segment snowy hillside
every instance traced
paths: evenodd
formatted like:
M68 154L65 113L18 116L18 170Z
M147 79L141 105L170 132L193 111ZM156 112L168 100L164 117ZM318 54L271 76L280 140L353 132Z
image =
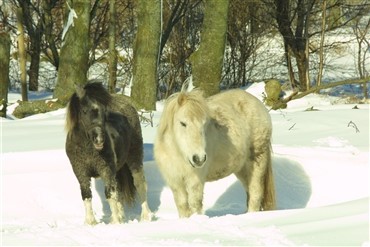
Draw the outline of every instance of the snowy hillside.
M154 116L154 127L142 125L145 147L145 161L144 165L148 186L149 206L156 216L152 222L138 222L139 207L128 208L126 214L131 218L123 225L108 225L107 221L110 213L108 205L104 198L103 185L99 179L94 182L93 206L102 222L94 227L84 225L84 209L78 184L64 151L65 134L64 129L65 110L36 115L21 120L1 119L1 239L1 245L87 245L91 246L144 245L185 245L189 246L208 245L369 245L369 105L357 105L358 109L353 109L355 105L345 104L332 104L337 98L312 94L300 100L290 102L286 110L270 111L273 122L273 167L277 192L278 210L274 211L244 214L246 197L241 186L234 176L206 184L204 204L205 214L187 219L178 219L171 191L164 183L153 159L152 151L156 128L162 110L162 102L158 102L158 110ZM262 85L256 84L247 90L261 98ZM312 106L315 111L304 111Z

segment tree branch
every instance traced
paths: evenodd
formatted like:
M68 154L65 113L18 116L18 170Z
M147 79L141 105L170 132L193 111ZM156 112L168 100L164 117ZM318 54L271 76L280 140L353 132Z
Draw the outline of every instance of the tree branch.
M283 105L292 100L300 99L309 94L317 92L324 89L331 88L342 85L353 84L362 84L368 82L370 82L370 76L367 77L358 79L350 79L321 85L319 86L315 86L306 91L300 93L297 91L293 92L291 95L276 102L272 107L272 109L277 110L275 109L280 109Z

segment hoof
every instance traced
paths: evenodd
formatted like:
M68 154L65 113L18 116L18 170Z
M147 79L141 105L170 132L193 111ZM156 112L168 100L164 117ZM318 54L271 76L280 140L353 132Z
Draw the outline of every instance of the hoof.
M110 222L110 224L122 224L124 221L122 219L111 217Z
M86 225L91 225L92 226L98 224L98 222L94 219L86 219L85 222Z
M155 215L151 212L143 212L141 215L141 216L140 220L143 221L152 221L152 220L154 216Z

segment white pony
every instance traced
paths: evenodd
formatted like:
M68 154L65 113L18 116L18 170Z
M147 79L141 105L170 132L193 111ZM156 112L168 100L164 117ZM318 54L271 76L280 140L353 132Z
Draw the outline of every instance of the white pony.
M154 147L154 157L167 184L172 190L177 208L179 217L188 217L194 214L202 214L204 182L217 180L234 173L241 182L247 194L247 212L275 209L275 191L271 160L271 142L272 126L270 116L264 105L257 98L242 90L236 89L220 93L205 99L201 91L182 92L174 94L167 99L160 121Z

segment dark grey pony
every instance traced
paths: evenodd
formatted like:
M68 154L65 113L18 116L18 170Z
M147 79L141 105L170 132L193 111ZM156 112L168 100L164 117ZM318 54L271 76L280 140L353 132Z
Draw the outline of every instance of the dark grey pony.
M118 96L110 95L100 82L93 81L82 87L76 86L76 91L71 97L67 109L66 128L68 132L66 140L66 152L78 181L80 185L81 193L85 208L85 223L92 225L97 223L92 207L91 178L101 177L105 184L105 194L112 212L110 223L120 223L124 221L124 204L133 204L137 190L142 209L141 220L151 220L151 213L147 203L147 186L143 170L143 142L140 123L138 114L134 107L130 105L128 101Z

